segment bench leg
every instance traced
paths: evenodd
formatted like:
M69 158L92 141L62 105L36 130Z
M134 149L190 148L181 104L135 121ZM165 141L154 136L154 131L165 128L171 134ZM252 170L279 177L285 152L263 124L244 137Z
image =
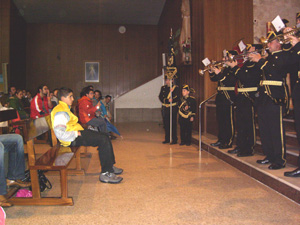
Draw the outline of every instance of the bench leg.
M38 178L38 174L37 170L30 170L31 184L32 190L32 194L34 199L39 199L41 198L40 193L40 187Z
M69 169L68 171L68 175L85 175L85 171L82 169L81 165L80 150L79 148L75 153L76 167L75 169Z
M63 199L68 197L67 181L67 171L68 170L64 169L60 171L61 175L61 196Z

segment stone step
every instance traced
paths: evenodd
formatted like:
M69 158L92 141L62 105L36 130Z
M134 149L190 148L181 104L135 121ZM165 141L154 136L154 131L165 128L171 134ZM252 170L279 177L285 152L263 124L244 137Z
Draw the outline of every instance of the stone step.
M209 134L202 134L202 149L210 153L246 174L284 195L294 201L300 204L300 178L292 178L283 176L284 172L293 170L296 168L294 165L288 164L285 168L278 170L269 170L267 165L261 165L256 163L256 160L261 159L264 157L262 153L259 149L260 145L257 146L255 155L251 157L238 157L234 154L227 153L228 149L222 150L215 147L210 146L210 143L217 142L217 137L213 135ZM199 135L195 132L192 139L194 144L199 145ZM293 154L297 151L294 149L289 149L289 154Z

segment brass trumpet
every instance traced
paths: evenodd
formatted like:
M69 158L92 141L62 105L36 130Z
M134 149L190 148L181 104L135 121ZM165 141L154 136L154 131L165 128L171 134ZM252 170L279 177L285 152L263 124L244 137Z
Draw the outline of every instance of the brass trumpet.
M212 64L208 65L206 69L203 70L199 69L199 71L198 71L200 75L204 75L206 73L204 72L210 71L212 67L216 67L221 68L219 67L223 68L226 67L225 63L230 60L222 60L220 61L213 61Z
M278 39L279 43L281 44L285 44L289 43L289 38L285 39L285 36L291 36L289 35L295 36L300 30L300 24L298 24L295 28L287 32L280 34L275 37L271 39L266 38L262 36L260 39L261 44L265 46L269 43L276 39Z

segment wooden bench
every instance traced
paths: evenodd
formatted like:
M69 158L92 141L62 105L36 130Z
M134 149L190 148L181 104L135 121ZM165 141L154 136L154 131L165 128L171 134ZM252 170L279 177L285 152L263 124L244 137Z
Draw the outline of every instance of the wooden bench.
M49 114L49 116L40 118L33 120L29 120L24 127L26 130L26 137L25 137L27 145L28 160L28 164L30 172L32 188L32 198L17 198L15 197L10 199L13 204L18 205L73 205L73 201L72 197L68 197L67 178L67 174L71 174L67 169L70 163L75 156L76 158L76 167L75 174L84 174L84 172L81 168L80 159L80 154L79 147L64 147L59 144L53 131L51 128L51 119ZM60 175L61 197L41 197L39 182L38 177L38 170L59 171ZM37 159L36 158L34 146L34 139L38 136L44 133L49 131L51 129L52 135L52 141L53 147L46 151L42 156Z

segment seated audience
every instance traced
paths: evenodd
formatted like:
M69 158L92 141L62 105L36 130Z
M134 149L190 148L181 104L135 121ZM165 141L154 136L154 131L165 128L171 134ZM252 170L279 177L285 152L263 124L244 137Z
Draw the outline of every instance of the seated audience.
M106 110L108 119L111 120L112 118L112 116L110 112L110 107L111 97L110 95L106 95L104 99L102 100L101 101L101 102L104 106Z
M8 207L12 205L9 201L5 196L7 193L7 187L13 186L24 187L28 187L32 185L28 182L24 182L21 180L25 178L24 171L25 171L24 150L22 135L14 134L6 134L4 135L0 135L0 206ZM9 153L9 164L8 169L7 178L6 180L5 174L4 159L4 155L5 151Z
M51 97L51 101L54 108L58 103L58 101L57 94L59 89L54 89L52 94Z
M94 106L98 104L98 102L102 99L102 95L101 91L97 90L94 91L94 96L92 100L93 102L93 104Z
M123 170L114 166L115 162L115 158L113 148L110 140L107 134L102 132L98 132L82 128L82 126L78 122L78 118L69 110L74 100L72 90L67 88L61 88L58 95L59 99L59 104L52 110L51 115L51 119L53 128L56 136L60 141L63 146L91 146L98 147L98 152L101 164L101 173L99 179L101 182L108 183L120 183L123 178L115 175L120 174L124 171Z
M100 101L96 106L93 106L92 101L92 100L94 96L94 91L89 88L90 87L86 87L82 90L82 94L84 94L84 96L78 100L79 119L80 123L89 125L95 127L96 127L100 130L98 131L107 132L106 125L105 121L101 118L98 118L94 115L98 108L99 110L101 105Z
M19 114L21 120L28 118L29 118L29 116L26 112L23 105L22 101L23 97L23 93L21 89L17 90L15 96L9 98L8 103L9 107L11 107L17 110Z
M32 99L30 107L31 112L30 117L34 119L37 118L43 117L49 115L50 111L51 110L48 110L52 108L52 104L48 87L45 85L40 85L38 88L38 92L36 96Z

